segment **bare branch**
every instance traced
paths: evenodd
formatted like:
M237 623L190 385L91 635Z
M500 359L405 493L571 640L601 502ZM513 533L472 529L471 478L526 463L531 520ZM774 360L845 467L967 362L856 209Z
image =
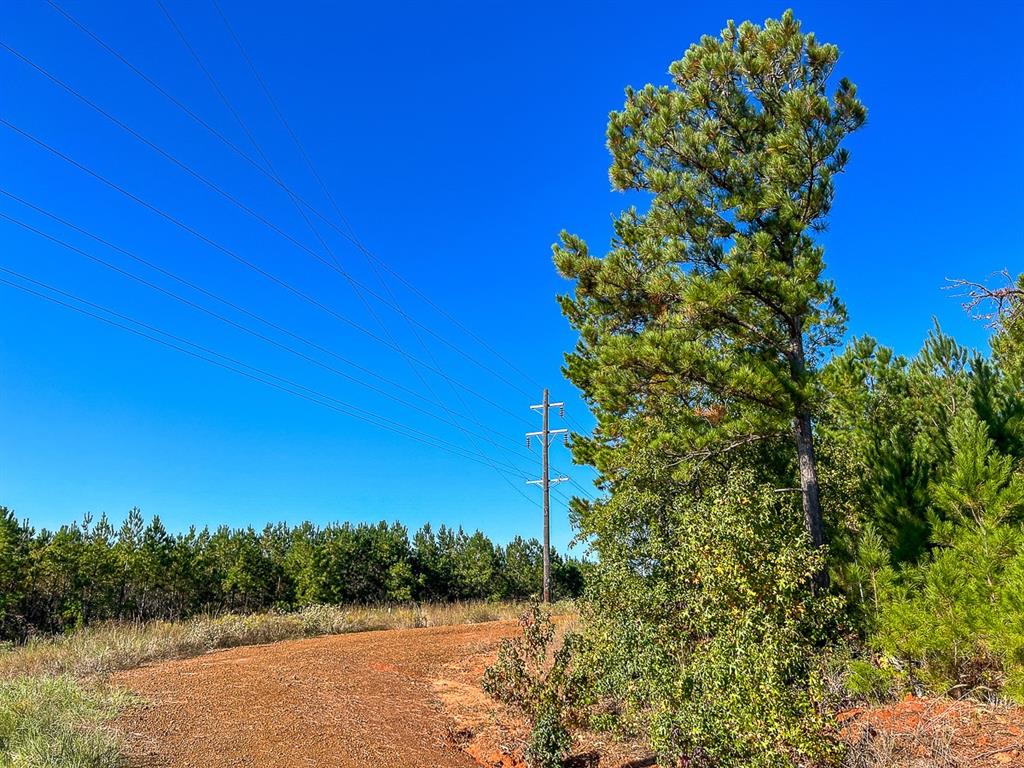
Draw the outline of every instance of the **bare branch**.
M991 288L984 284L963 279L946 278L948 285L943 288L958 291L954 295L962 300L962 306L967 313L976 319L985 321L988 327L994 328L1003 324L1011 317L1024 311L1024 288L1018 287L1007 268L993 274L1005 284L996 288Z

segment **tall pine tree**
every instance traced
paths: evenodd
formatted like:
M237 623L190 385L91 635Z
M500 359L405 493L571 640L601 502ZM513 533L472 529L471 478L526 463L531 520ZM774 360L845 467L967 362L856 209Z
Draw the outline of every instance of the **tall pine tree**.
M812 431L815 366L820 350L837 342L846 315L824 273L823 250L813 236L825 227L834 194L833 179L848 163L842 140L863 125L867 114L852 84L844 78L830 94L828 82L839 57L837 46L819 43L789 12L762 25L729 23L719 37L706 36L670 67L672 85L627 89L624 109L611 113L607 136L612 158L610 177L615 189L650 194L648 210L628 209L617 218L611 251L602 258L592 256L582 238L563 232L554 260L562 275L576 281L574 295L561 297L562 310L581 337L567 364L568 377L582 389L599 419L593 440L580 440L579 458L596 464L610 484L625 465L624 451L651 447L683 469L702 460L788 433L795 451L806 529L816 547L825 542Z

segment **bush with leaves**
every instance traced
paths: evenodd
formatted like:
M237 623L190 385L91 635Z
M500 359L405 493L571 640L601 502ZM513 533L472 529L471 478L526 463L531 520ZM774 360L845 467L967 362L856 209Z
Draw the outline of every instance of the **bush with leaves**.
M577 723L584 699L585 685L573 662L578 636L567 634L556 650L556 629L549 615L536 603L519 619L520 635L506 640L500 645L496 662L485 671L483 689L495 698L522 711L531 720L532 728L523 754L531 768L557 768L568 754L572 744L571 726Z
M823 551L812 546L803 528L799 499L793 492L776 492L752 472L738 470L702 494L681 492L667 497L636 488L622 492L587 512L588 524L616 520L618 546L609 532L602 539L602 558L594 570L582 608L584 623L579 665L594 672L592 693L604 714L594 723L645 735L665 766L687 759L690 767L756 766L766 768L827 764L838 756L828 715L817 707L819 657L835 636L842 603L837 597L815 591L814 580L823 564Z

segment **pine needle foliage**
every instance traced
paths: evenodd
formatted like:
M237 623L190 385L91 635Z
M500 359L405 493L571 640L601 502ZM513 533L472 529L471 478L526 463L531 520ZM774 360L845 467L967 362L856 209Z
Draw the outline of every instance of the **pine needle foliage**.
M1011 457L1000 453L977 415L969 409L958 416L951 429L952 457L949 467L931 488L935 506L931 537L932 554L922 562L895 575L887 565L880 568L877 626L871 642L880 652L900 663L911 685L930 692L995 696L1001 691L1024 703L1024 607L1024 473Z
M566 374L582 391L598 421L593 434L574 439L575 459L596 466L607 497L573 505L574 521L599 558L588 580L580 666L592 671L602 724L645 734L664 765L807 767L836 759L830 728L813 695L818 655L836 637L839 601L826 590L825 521L819 497L812 421L821 404L818 371L823 356L841 337L846 314L825 274L824 250L815 238L826 227L838 177L849 162L844 143L867 119L852 82L831 83L839 49L805 32L791 11L761 24L729 22L719 36L705 36L669 67L670 84L626 90L624 107L609 118L610 180L616 189L645 195L645 209L629 208L616 218L610 251L596 256L581 238L564 231L553 253L560 274L575 281L573 294L559 297L563 312L580 337L566 360Z
M788 433L795 439L808 531L817 545L824 541L811 433L815 393L814 367L821 352L838 341L846 315L824 273L824 251L813 235L825 228L834 195L834 178L845 169L849 156L842 142L867 119L854 85L843 78L831 93L828 84L839 57L838 48L806 34L790 11L761 25L730 22L718 37L705 36L670 67L671 85L627 89L624 109L611 113L607 134L612 160L610 176L614 188L650 195L648 210L628 209L617 218L611 251L595 257L582 239L565 231L553 251L560 274L576 281L574 294L560 297L563 312L581 336L574 352L567 357L567 376L581 388L597 416L599 427L594 439L579 441L578 458L596 464L611 482L621 461L615 455L643 445L675 457L679 474L690 472L704 458ZM671 422L652 436L647 413L671 414Z

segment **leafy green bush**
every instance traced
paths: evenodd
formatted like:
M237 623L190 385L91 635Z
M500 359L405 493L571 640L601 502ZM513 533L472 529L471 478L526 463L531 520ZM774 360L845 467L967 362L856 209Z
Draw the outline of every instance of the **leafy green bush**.
M536 713L534 723L524 753L528 765L532 768L561 768L572 746L573 741L559 708L550 702L546 702Z
M574 743L570 731L582 709L582 682L572 665L577 639L575 635L567 635L559 648L555 649L556 630L549 614L543 611L537 603L519 618L520 635L503 641L500 645L496 662L486 670L483 682L484 690L498 700L518 708L531 719L532 729L524 751L528 765L532 768L559 768Z
M816 706L821 652L835 635L841 604L837 597L815 592L814 583L825 553L812 548L803 529L799 501L793 494L778 494L747 472L737 472L700 496L680 493L668 500L642 492L621 493L593 514L633 517L632 527L615 524L624 539L621 550L610 549L593 574L583 608L584 632L578 665L594 673L592 694L603 711L600 720L629 732L645 734L664 765L674 765L685 758L690 766L754 766L775 768L828 763L838 756L828 715Z

